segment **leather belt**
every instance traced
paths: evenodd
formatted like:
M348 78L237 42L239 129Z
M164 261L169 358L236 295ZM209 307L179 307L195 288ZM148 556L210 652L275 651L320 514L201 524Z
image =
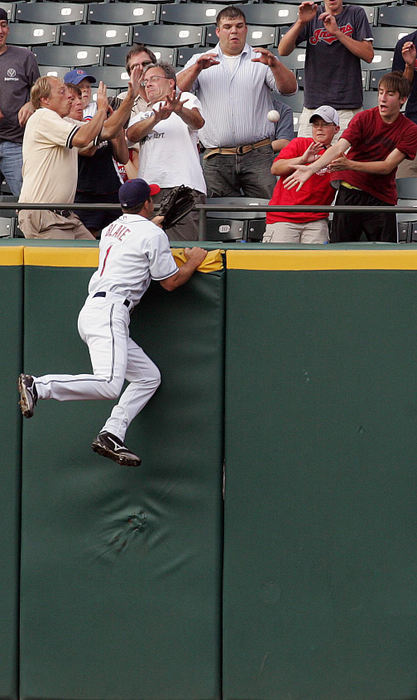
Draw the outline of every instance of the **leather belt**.
M204 155L202 159L207 159L216 154L238 155L242 155L247 153L253 150L269 144L270 144L272 139L266 138L262 140L252 144L245 145L234 147L221 147L207 150Z
M93 298L98 297L106 297L107 293L103 291L102 291L94 294L93 293ZM131 306L130 305L130 301L127 299L126 298L123 302L123 304L127 307Z

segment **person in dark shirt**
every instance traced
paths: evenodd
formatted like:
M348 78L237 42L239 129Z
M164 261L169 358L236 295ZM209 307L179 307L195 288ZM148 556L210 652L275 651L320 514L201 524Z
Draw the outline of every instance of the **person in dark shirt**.
M399 39L395 48L393 63L393 70L401 71L410 84L411 90L405 109L405 115L417 125L417 80L416 76L417 64L417 30ZM411 161L405 159L400 165L397 172L397 178L412 177L417 177L417 158Z

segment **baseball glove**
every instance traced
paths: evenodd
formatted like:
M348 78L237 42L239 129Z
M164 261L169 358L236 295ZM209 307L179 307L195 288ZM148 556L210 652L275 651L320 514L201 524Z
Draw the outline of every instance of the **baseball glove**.
M192 189L183 185L182 185L171 188L164 196L161 200L158 215L165 217L162 223L163 230L166 230L172 227L192 210L195 204L195 198L193 194Z

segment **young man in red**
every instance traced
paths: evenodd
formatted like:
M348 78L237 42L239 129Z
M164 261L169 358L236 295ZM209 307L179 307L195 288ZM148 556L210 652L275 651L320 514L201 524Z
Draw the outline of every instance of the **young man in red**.
M313 138L297 137L283 148L271 167L272 174L280 177L275 187L270 205L330 204L335 197L335 191L330 182L331 174L326 166L318 171L301 190L283 188L283 178L293 172L298 165L311 163L318 159L331 144L333 138L339 130L339 117L337 111L328 105L324 105L315 110L311 118ZM263 243L300 243L319 244L328 242L328 212L285 212L268 212L266 229L263 239Z
M397 166L406 158L413 160L417 151L417 125L399 112L406 100L410 89L408 81L398 71L384 75L380 80L378 90L378 107L358 113L352 120L337 143L329 148L319 159L308 165L299 165L285 180L284 187L290 189L297 186L298 191L315 172L328 165L333 173L332 179L340 184L335 204L352 206L351 212L334 214L330 242L354 242L359 240L363 232L369 241L397 242L396 213L356 213L354 209L356 205L375 206L395 205L397 201L395 178Z

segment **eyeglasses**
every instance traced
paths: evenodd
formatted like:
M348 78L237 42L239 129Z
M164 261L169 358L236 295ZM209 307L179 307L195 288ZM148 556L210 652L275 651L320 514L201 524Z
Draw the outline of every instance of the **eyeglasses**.
M156 83L160 80L163 79L169 79L165 76L153 76L148 79L144 79L142 82L142 86L145 87L149 84Z
M151 64L153 62L150 60L146 61L140 62L130 64L127 70L128 74L130 75L133 69L137 67L143 68Z

